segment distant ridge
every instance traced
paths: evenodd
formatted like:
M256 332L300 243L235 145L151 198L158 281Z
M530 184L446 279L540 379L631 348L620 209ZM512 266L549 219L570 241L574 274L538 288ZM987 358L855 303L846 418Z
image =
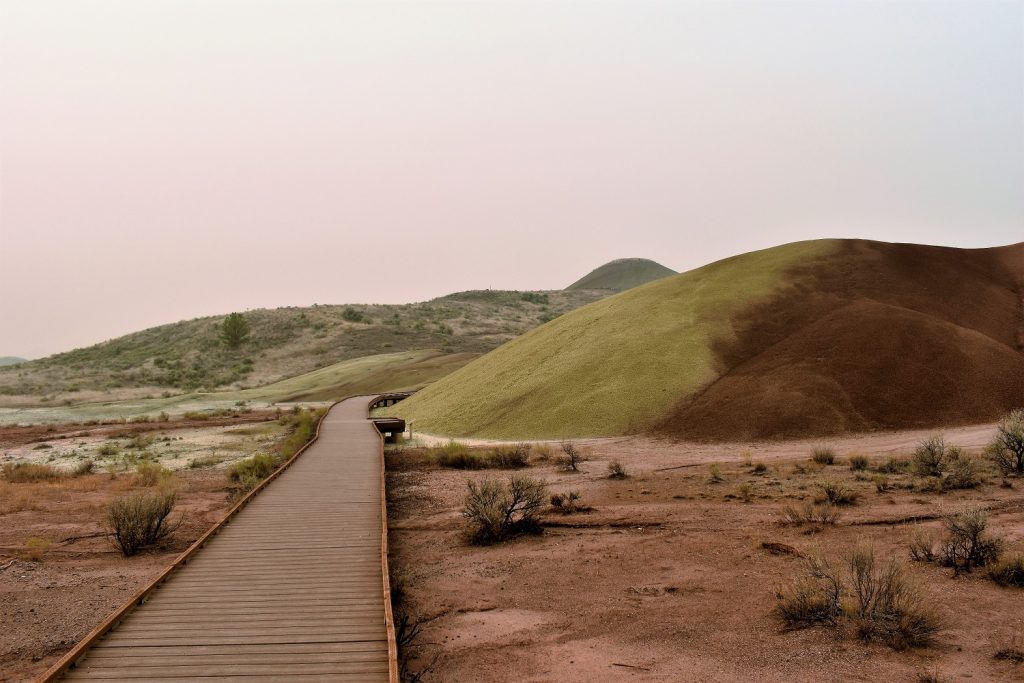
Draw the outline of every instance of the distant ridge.
M19 357L8 356L6 357L0 357L0 366L4 366L15 365L26 362L26 359Z
M582 289L602 289L614 291L624 291L651 281L677 274L676 272L652 260L641 258L623 258L611 261L599 267L566 288L567 290Z

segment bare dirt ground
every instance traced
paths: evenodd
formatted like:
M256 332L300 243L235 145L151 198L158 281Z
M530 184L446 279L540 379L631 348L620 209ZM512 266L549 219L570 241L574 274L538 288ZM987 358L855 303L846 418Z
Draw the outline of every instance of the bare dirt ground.
M905 541L917 526L942 531L941 515L978 505L990 508L989 528L1006 539L1007 555L1024 550L1024 481L1005 489L996 471L986 466L986 482L976 489L935 493L922 490L923 479L909 474L885 474L891 490L878 492L873 471L853 472L847 459L853 454L868 455L872 469L893 455L907 456L928 432L900 432L826 440L840 455L836 465L818 466L809 462L810 449L821 440L752 444L705 445L642 439L603 439L584 442L591 458L577 474L547 460L519 472L547 481L550 491L578 490L592 511L565 516L548 508L544 533L489 547L470 547L463 538L460 510L467 480L510 476L510 472L437 469L418 448L388 454L389 535L392 573L403 583L405 609L423 622L411 668L420 668L439 657L425 681L920 681L925 673L944 681L1024 681L1024 665L993 658L1002 647L1024 648L1024 590L997 586L980 571L954 578L951 569L909 561ZM870 541L880 559L900 557L946 625L934 646L898 652L882 644L861 642L848 629L819 627L786 631L774 614L777 589L805 571L802 556L819 551L840 565L856 543ZM814 497L825 480L842 481L860 494L857 504L845 508L837 526L817 529L780 525L781 507ZM976 454L993 433L991 425L945 431L946 439ZM623 480L608 479L607 463L619 459L631 476ZM709 483L709 463L719 463L723 482ZM762 474L753 473L758 462L767 466ZM769 551L763 544L784 544Z
M104 507L111 498L135 488L133 473L93 474L55 482L37 483L12 483L0 481L0 624L0 682L33 680L161 570L218 520L227 509L224 473L216 470L188 470L177 474L179 495L172 519L183 516L183 523L165 544L125 559L102 534ZM51 544L37 561L30 558L29 539L42 539Z

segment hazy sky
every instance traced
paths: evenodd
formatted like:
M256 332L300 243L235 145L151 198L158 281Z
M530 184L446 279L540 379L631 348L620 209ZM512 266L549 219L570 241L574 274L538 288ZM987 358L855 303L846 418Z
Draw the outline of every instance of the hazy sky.
M409 302L470 288L559 288L613 257L645 256L682 271L731 254L799 239L844 236L983 247L1024 239L1024 2L839 2L642 2L345 2L0 0L0 355L41 356L177 319L258 307L355 302Z

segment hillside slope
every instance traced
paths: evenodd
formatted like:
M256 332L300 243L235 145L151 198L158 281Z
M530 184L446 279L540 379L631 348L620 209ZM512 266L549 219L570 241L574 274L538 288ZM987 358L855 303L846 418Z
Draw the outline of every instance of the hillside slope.
M1024 401L1024 244L981 251L848 240L826 240L791 244L738 256L619 294L580 309L508 343L431 386L397 407L397 412L416 421L420 431L501 438L558 437L650 432L686 439L759 439L819 435L887 428L924 427L985 421Z
M75 403L197 391L234 390L262 386L342 362L378 354L426 350L452 357L440 365L450 370L532 328L609 293L589 290L528 292L486 290L463 292L421 303L402 305L330 305L254 310L244 313L251 327L250 339L236 350L226 348L218 338L223 316L206 317L153 328L88 347L0 369L0 393L7 405L50 404Z
M568 290L593 289L604 289L619 292L627 290L655 280L677 274L676 272L651 260L639 258L626 258L612 261L599 267L566 288Z

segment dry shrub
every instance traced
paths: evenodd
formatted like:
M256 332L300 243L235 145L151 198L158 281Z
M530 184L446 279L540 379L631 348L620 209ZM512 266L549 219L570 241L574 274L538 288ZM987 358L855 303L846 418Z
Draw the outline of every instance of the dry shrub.
M777 592L776 614L789 629L798 629L820 624L836 625L842 613L843 585L838 573L821 557L813 556L808 559L805 573Z
M806 501L801 506L787 505L781 510L781 524L792 526L800 526L804 524L821 525L833 525L837 523L841 516L840 510L832 504L816 504Z
M927 605L917 586L909 580L901 564L894 560L883 566L877 565L872 549L862 546L854 550L848 558L846 578L822 558L813 556L809 558L805 574L777 593L776 613L788 628L802 628L819 624L838 626L844 614L853 621L855 633L863 640L877 640L897 649L930 644L942 628L941 619ZM842 609L846 594L850 596L846 609Z
M955 457L951 457L949 461L949 470L947 475L943 480L943 488L947 490L971 489L976 487L982 482L976 460L954 448Z
M872 477L872 481L875 483L876 491L879 493L883 493L889 491L891 487L888 477L880 474L877 474Z
M60 470L50 465L34 463L6 463L3 467L4 478L11 483L29 483L60 480L64 475Z
M1024 587L1024 555L1018 554L1010 558L990 564L988 569L989 577L998 584L1004 586Z
M155 486L161 482L169 478L174 474L168 469L163 467L156 462L144 462L137 463L134 481L136 486L150 487Z
M876 471L885 474L900 474L905 473L912 469L912 464L908 459L891 456L883 463L877 466Z
M528 443L521 442L511 446L505 446L497 447L491 451L487 458L487 463L492 467L500 469L521 469L529 466L529 459L531 448Z
M72 471L72 476L84 476L93 473L95 466L94 460L87 459L80 462Z
M133 493L113 500L107 507L105 524L114 544L126 557L134 555L143 548L155 544L173 533L181 523L181 518L172 524L168 519L176 501L175 491L165 490L163 491Z
M32 537L26 540L22 555L26 560L34 562L41 562L53 544L50 540L36 537Z
M38 504L38 496L30 491L25 491L13 486L0 482L0 515L12 514L18 512L39 510L43 509Z
M941 621L936 612L927 605L918 587L907 576L902 564L893 559L882 567L876 563L873 549L868 546L859 546L851 553L848 564L852 598L851 616L854 621L856 634L863 640L883 642L895 649L900 650L930 644L941 629Z
M923 476L940 477L945 469L947 458L947 448L943 436L935 435L921 442L914 452L912 458L914 473Z
M715 484L720 483L724 480L721 474L721 466L717 463L713 463L709 465L709 474L708 483Z
M916 562L931 562L937 559L936 545L937 541L936 536L932 531L921 529L916 529L912 534L908 542L908 547L910 559Z
M946 517L945 524L948 535L941 548L941 561L944 566L952 567L957 573L970 571L975 568L983 567L998 560L1003 544L1001 537L993 537L987 534L987 514L981 508L972 508Z
M462 512L467 524L466 530L469 541L474 544L483 545L499 542L524 533L536 533L540 531L539 514L546 498L546 487L544 483L529 477L514 475L505 482L493 479L486 479L480 482L467 481L467 491Z
M441 446L429 449L429 455L436 464L441 467L459 469L482 469L486 467L486 463L480 455L469 450L467 446L453 440Z
M1018 476L1024 475L1024 409L1017 409L1002 418L998 424L996 437L985 451L991 457L1004 476L1014 474Z
M553 456L553 451L551 446L546 443L533 444L533 451L537 460L543 462L547 462L551 460Z
M998 650L993 654L993 658L999 661L1008 661L1017 664L1024 663L1024 649L1022 649L1014 643L1013 644L1003 647Z
M851 489L841 482L827 481L817 483L822 492L818 499L818 503L828 503L832 505L854 505L859 497L859 493Z
M812 450L811 460L815 463L821 465L833 465L835 462L836 456L835 452L831 447L819 446Z
M627 471L621 462L617 460L614 460L608 463L608 477L612 479L624 479L628 477Z
M766 464L762 462L758 462L753 464L751 471L751 473L757 475L761 475L766 473L768 468Z
M232 484L232 497L240 498L253 489L277 469L280 463L279 459L269 454L258 454L235 463L228 469L228 477Z
M849 461L851 470L856 471L868 470L869 462L867 457L860 455L855 455L850 457Z
M590 509L581 503L581 495L579 491L572 490L565 492L552 494L550 498L551 506L563 514L571 514L580 511Z
M562 462L566 469L573 471L578 471L579 465L588 459L582 451L571 441L563 441L560 446L563 453Z

